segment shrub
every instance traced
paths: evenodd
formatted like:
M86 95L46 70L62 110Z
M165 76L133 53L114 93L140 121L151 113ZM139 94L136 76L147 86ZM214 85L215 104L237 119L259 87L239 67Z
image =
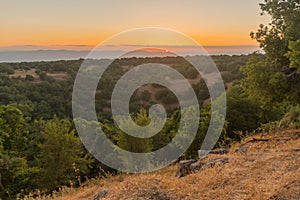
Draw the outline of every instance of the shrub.
M280 120L279 124L279 128L300 128L300 105L298 105L296 106L291 108L289 112Z
M0 73L14 74L14 72L15 72L13 67L7 64L1 64L0 67Z
M26 75L25 80L30 81L34 81L34 77L31 75Z

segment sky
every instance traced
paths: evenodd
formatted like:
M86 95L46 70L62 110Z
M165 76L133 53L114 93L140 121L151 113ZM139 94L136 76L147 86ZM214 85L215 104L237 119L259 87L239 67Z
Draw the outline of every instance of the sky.
M256 41L251 40L249 33L258 29L259 24L267 24L270 19L266 16L260 16L260 11L259 4L263 0L147 0L42 0L0 0L0 46L36 45L45 46L62 46L75 48L79 48L87 46L95 46L113 35L127 30L145 27L161 27L176 30L192 38L204 46L252 45L257 45ZM139 41L132 40L129 42L135 45L139 45Z

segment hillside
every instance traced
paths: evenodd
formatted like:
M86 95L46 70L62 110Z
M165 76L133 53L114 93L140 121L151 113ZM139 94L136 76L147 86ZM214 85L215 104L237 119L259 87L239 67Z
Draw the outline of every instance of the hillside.
M0 105L5 105L14 103L21 104L25 104L30 106L31 117L37 119L41 118L46 119L50 119L55 115L61 118L72 118L71 108L72 94L74 82L78 71L83 61L81 60L56 61L48 62L32 62L10 63L0 63ZM96 110L100 121L104 121L111 118L111 97L113 89L117 82L123 75L137 66L149 63L157 63L167 65L177 70L189 81L195 92L201 105L209 103L209 93L203 77L184 59L180 57L152 58L128 58L116 59L105 72L98 85L96 96ZM130 108L131 112L136 112L142 107L148 109L152 105L156 103L162 104L170 113L179 108L178 100L171 91L164 87L153 84L148 84L139 88L132 96L130 104ZM227 89L240 80L242 76L239 70L241 66L245 66L250 56L246 55L234 56L221 55L212 57L221 74ZM103 66L107 60L92 61L99 66ZM209 69L205 69L205 78L212 78ZM177 80L170 80L175 84Z
M174 165L153 173L145 174L122 175L114 176L99 180L91 180L79 189L74 189L68 188L57 194L56 200L79 200L83 199L130 200L143 200L147 199L152 200L213 199L269 199L292 200L300 199L300 194L299 190L300 184L300 130L287 130L265 135L258 134L247 138L241 142L234 144L229 151L229 153L224 155L209 155L208 159L219 157L228 157L229 163L222 165L217 165L212 168L208 168L200 172L188 175L182 178L176 178L175 176L178 166ZM105 197L99 198L103 195Z

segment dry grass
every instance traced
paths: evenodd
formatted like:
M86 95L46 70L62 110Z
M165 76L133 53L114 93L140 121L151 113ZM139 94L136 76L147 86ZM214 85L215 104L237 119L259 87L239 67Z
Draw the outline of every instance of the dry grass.
M68 73L64 72L60 72L58 73L47 73L47 76L49 76L57 80L67 80L69 77Z
M27 76L25 75L30 75L34 77L35 80L33 81L38 83L42 82L39 77L35 72L36 69L32 69L28 70L15 70L15 73L9 76L12 77L19 77L24 78ZM64 72L61 72L57 73L47 73L47 76L49 76L57 80L65 80L69 78L69 77L68 73Z
M300 183L300 160L299 151L294 150L300 147L300 131L292 130L287 130L274 134L270 134L262 137L270 141L256 141L248 142L254 137L259 139L262 135L257 135L246 139L238 144L234 144L228 155L210 155L208 159L216 157L229 157L229 163L224 165L215 166L198 173L192 174L182 178L175 178L174 176L177 169L174 165L153 173L145 174L121 175L105 179L92 181L82 188L70 190L56 200L74 200L93 199L94 195L103 190L108 190L107 196L102 199L111 200L140 200L144 199L163 200L164 195L173 200L227 199L237 200L248 199L300 199L299 187ZM248 148L247 154L234 151L239 145Z
M39 79L39 77L35 72L36 69L32 69L28 70L15 70L15 73L9 76L12 77L19 77L24 78L27 76L25 75L30 75L34 77L35 79Z

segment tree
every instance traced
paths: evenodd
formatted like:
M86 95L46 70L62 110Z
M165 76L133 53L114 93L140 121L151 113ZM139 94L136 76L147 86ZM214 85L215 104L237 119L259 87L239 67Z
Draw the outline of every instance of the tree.
M122 131L120 131L118 141L118 146L122 148L131 152L142 153L151 151L153 146L152 145L152 140L150 139L145 139L133 137ZM141 109L134 118L134 122L138 125L141 126L145 126L149 124L150 123L150 119L147 114L146 110L142 109ZM121 123L126 124L130 127L130 123L131 119L123 119ZM132 132L136 131L132 129Z
M28 73L25 78L25 80L30 81L34 81L34 77L32 75L28 75Z
M130 116L130 118L123 118L121 121L121 125L126 127L129 132L130 133L126 133L120 130L119 129L119 133L118 142L117 143L119 147L130 152L139 153L149 153L152 151L153 147L152 138L139 138L128 135L131 133L137 132L137 131L131 124L131 123L135 123L140 126L144 126L149 125L150 121L150 119L147 114L146 110L142 109L135 115L137 116L133 116L133 122ZM128 169L133 169L137 170L141 167L137 165L139 164L137 163L143 163L142 166L149 164L149 168L150 166L150 162L151 156L144 155L143 159L138 160L134 157L129 157L131 158L119 156L122 161L124 166ZM151 127L148 127L147 130L151 131Z
M227 95L227 110L226 119L228 123L227 129L228 137L237 140L241 140L240 135L237 135L236 132L239 131L245 132L254 130L260 126L261 118L261 111L259 106L256 102L249 98L247 93L243 89L240 85L235 85L228 90Z
M21 189L25 189L27 192L35 188L33 180L38 171L38 169L34 167L29 167L26 158L26 150L28 142L27 139L28 133L25 128L26 126L24 117L22 112L18 109L12 106L8 105L9 106L0 106L0 178L1 176L0 183L1 188L0 193L0 197L5 199L10 198L21 191Z
M14 72L15 72L13 67L10 65L5 63L1 63L3 64L0 64L0 73L14 74Z
M41 187L47 191L51 191L63 185L68 185L70 180L76 181L77 172L81 174L87 172L91 159L85 153L80 139L75 135L75 131L72 127L70 121L66 120L60 120L55 116L54 119L47 121L42 121L43 125L43 129L42 133L44 142L40 146L40 154L38 157L39 165L42 170L40 179L38 181Z
M291 41L289 44L289 48L290 50L286 55L290 60L291 61L290 66L292 68L298 68L298 73L300 73L300 39L296 41Z
M269 14L272 20L268 26L262 25L256 33L251 32L251 37L259 42L265 53L265 58L261 59L255 55L256 60L252 58L245 67L244 73L246 77L244 80L245 85L249 90L250 95L256 96L262 102L266 105L269 104L279 103L283 101L288 101L294 103L300 103L300 75L298 72L298 56L299 42L297 42L300 38L300 4L299 0L265 0L260 6L263 14Z
M40 73L39 71L39 75L38 73L40 79L45 81L45 79L46 81L48 77L46 72L42 71Z

